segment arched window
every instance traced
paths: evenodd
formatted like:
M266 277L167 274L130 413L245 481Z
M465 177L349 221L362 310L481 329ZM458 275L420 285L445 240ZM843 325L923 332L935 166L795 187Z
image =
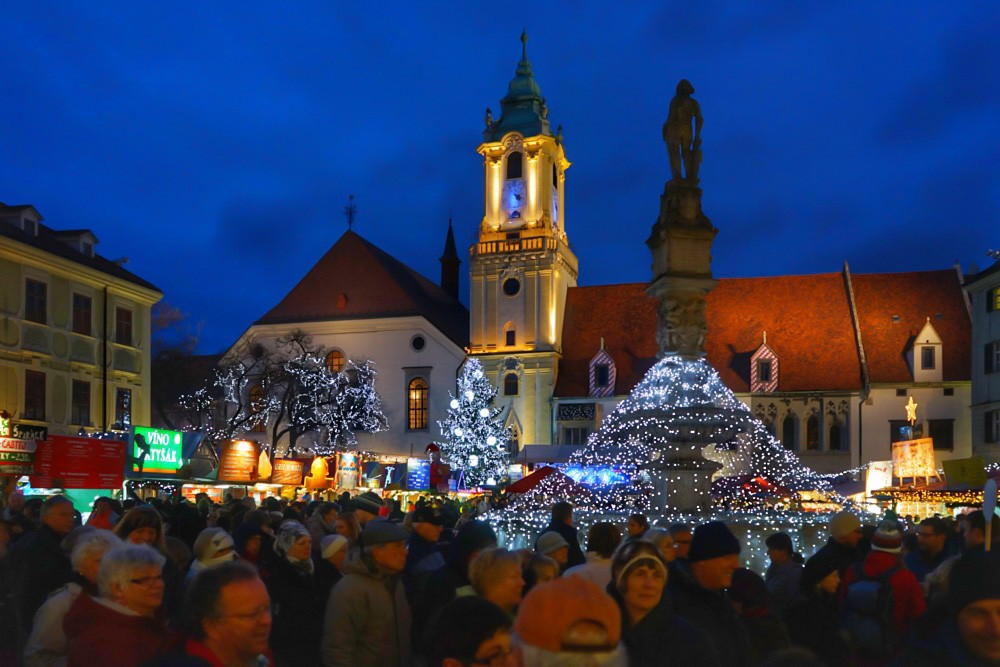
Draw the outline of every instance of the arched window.
M345 355L339 350L336 349L329 352L326 357L326 365L329 370L334 373L339 373L343 368L345 364Z
M807 419L806 432L806 450L819 450L819 420L816 415L812 415Z
M835 422L829 427L829 449L832 451L839 451L842 447L842 435L843 431L842 427L839 423Z
M504 326L505 342L505 346L516 346L516 327L513 322L509 322Z
M509 179L521 178L523 173L522 166L522 154L519 152L512 152L507 156L506 178Z
M429 390L427 382L421 378L414 378L409 383L408 387L407 404L408 421L407 430L423 430L428 428L428 398Z
M786 449L793 450L795 449L796 432L796 419L794 415L790 414L784 418L782 425L782 434L781 438L782 444Z
M557 168L554 163L552 166L552 183L553 189L558 189L558 173Z
M516 396L519 392L519 381L516 373L509 373L504 376L504 396Z
M264 392L261 384L254 384L249 391L249 407L252 414L259 416L252 426L250 430L256 433L263 433L266 429L266 417L262 412L264 400Z

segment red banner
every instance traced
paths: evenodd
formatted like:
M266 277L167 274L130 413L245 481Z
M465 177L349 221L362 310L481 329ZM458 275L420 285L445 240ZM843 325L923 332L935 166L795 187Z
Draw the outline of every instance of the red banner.
M50 435L47 440L38 441L34 464L35 474L30 476L31 486L42 488L90 489L112 489L121 487L123 482L126 450L126 442L91 438Z

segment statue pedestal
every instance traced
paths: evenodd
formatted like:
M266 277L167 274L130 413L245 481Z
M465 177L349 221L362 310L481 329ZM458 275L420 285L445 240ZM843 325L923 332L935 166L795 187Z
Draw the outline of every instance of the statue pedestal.
M705 443L680 442L670 444L676 448L644 466L649 473L654 490L654 495L651 505L652 509L660 512L708 510L711 505L710 489L713 474L723 467L721 464L704 459L700 451Z

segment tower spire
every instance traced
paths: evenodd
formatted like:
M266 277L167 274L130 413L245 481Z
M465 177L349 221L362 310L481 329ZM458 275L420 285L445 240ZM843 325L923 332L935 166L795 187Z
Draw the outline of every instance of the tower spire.
M344 207L344 212L347 222L349 231L351 231L353 227L354 218L357 212L357 207L354 203L354 195L350 193L348 200L348 205Z
M525 25L520 38L522 43L522 56L521 61L528 62L526 47L528 40L528 36Z
M454 235L451 215L449 211L449 217L448 228L443 253L439 260L441 264L441 279L440 284L443 289L457 300L459 297L459 270L461 262L458 256Z

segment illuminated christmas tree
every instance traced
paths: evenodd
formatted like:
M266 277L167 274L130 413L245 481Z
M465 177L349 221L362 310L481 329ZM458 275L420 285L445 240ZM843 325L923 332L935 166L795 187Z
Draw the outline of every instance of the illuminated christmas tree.
M478 360L470 357L465 363L457 384L457 392L452 397L446 419L438 422L443 438L439 444L444 462L463 472L466 487L499 484L507 474L509 461L508 446L511 434L498 418L503 409L493 405L497 391L490 382Z

